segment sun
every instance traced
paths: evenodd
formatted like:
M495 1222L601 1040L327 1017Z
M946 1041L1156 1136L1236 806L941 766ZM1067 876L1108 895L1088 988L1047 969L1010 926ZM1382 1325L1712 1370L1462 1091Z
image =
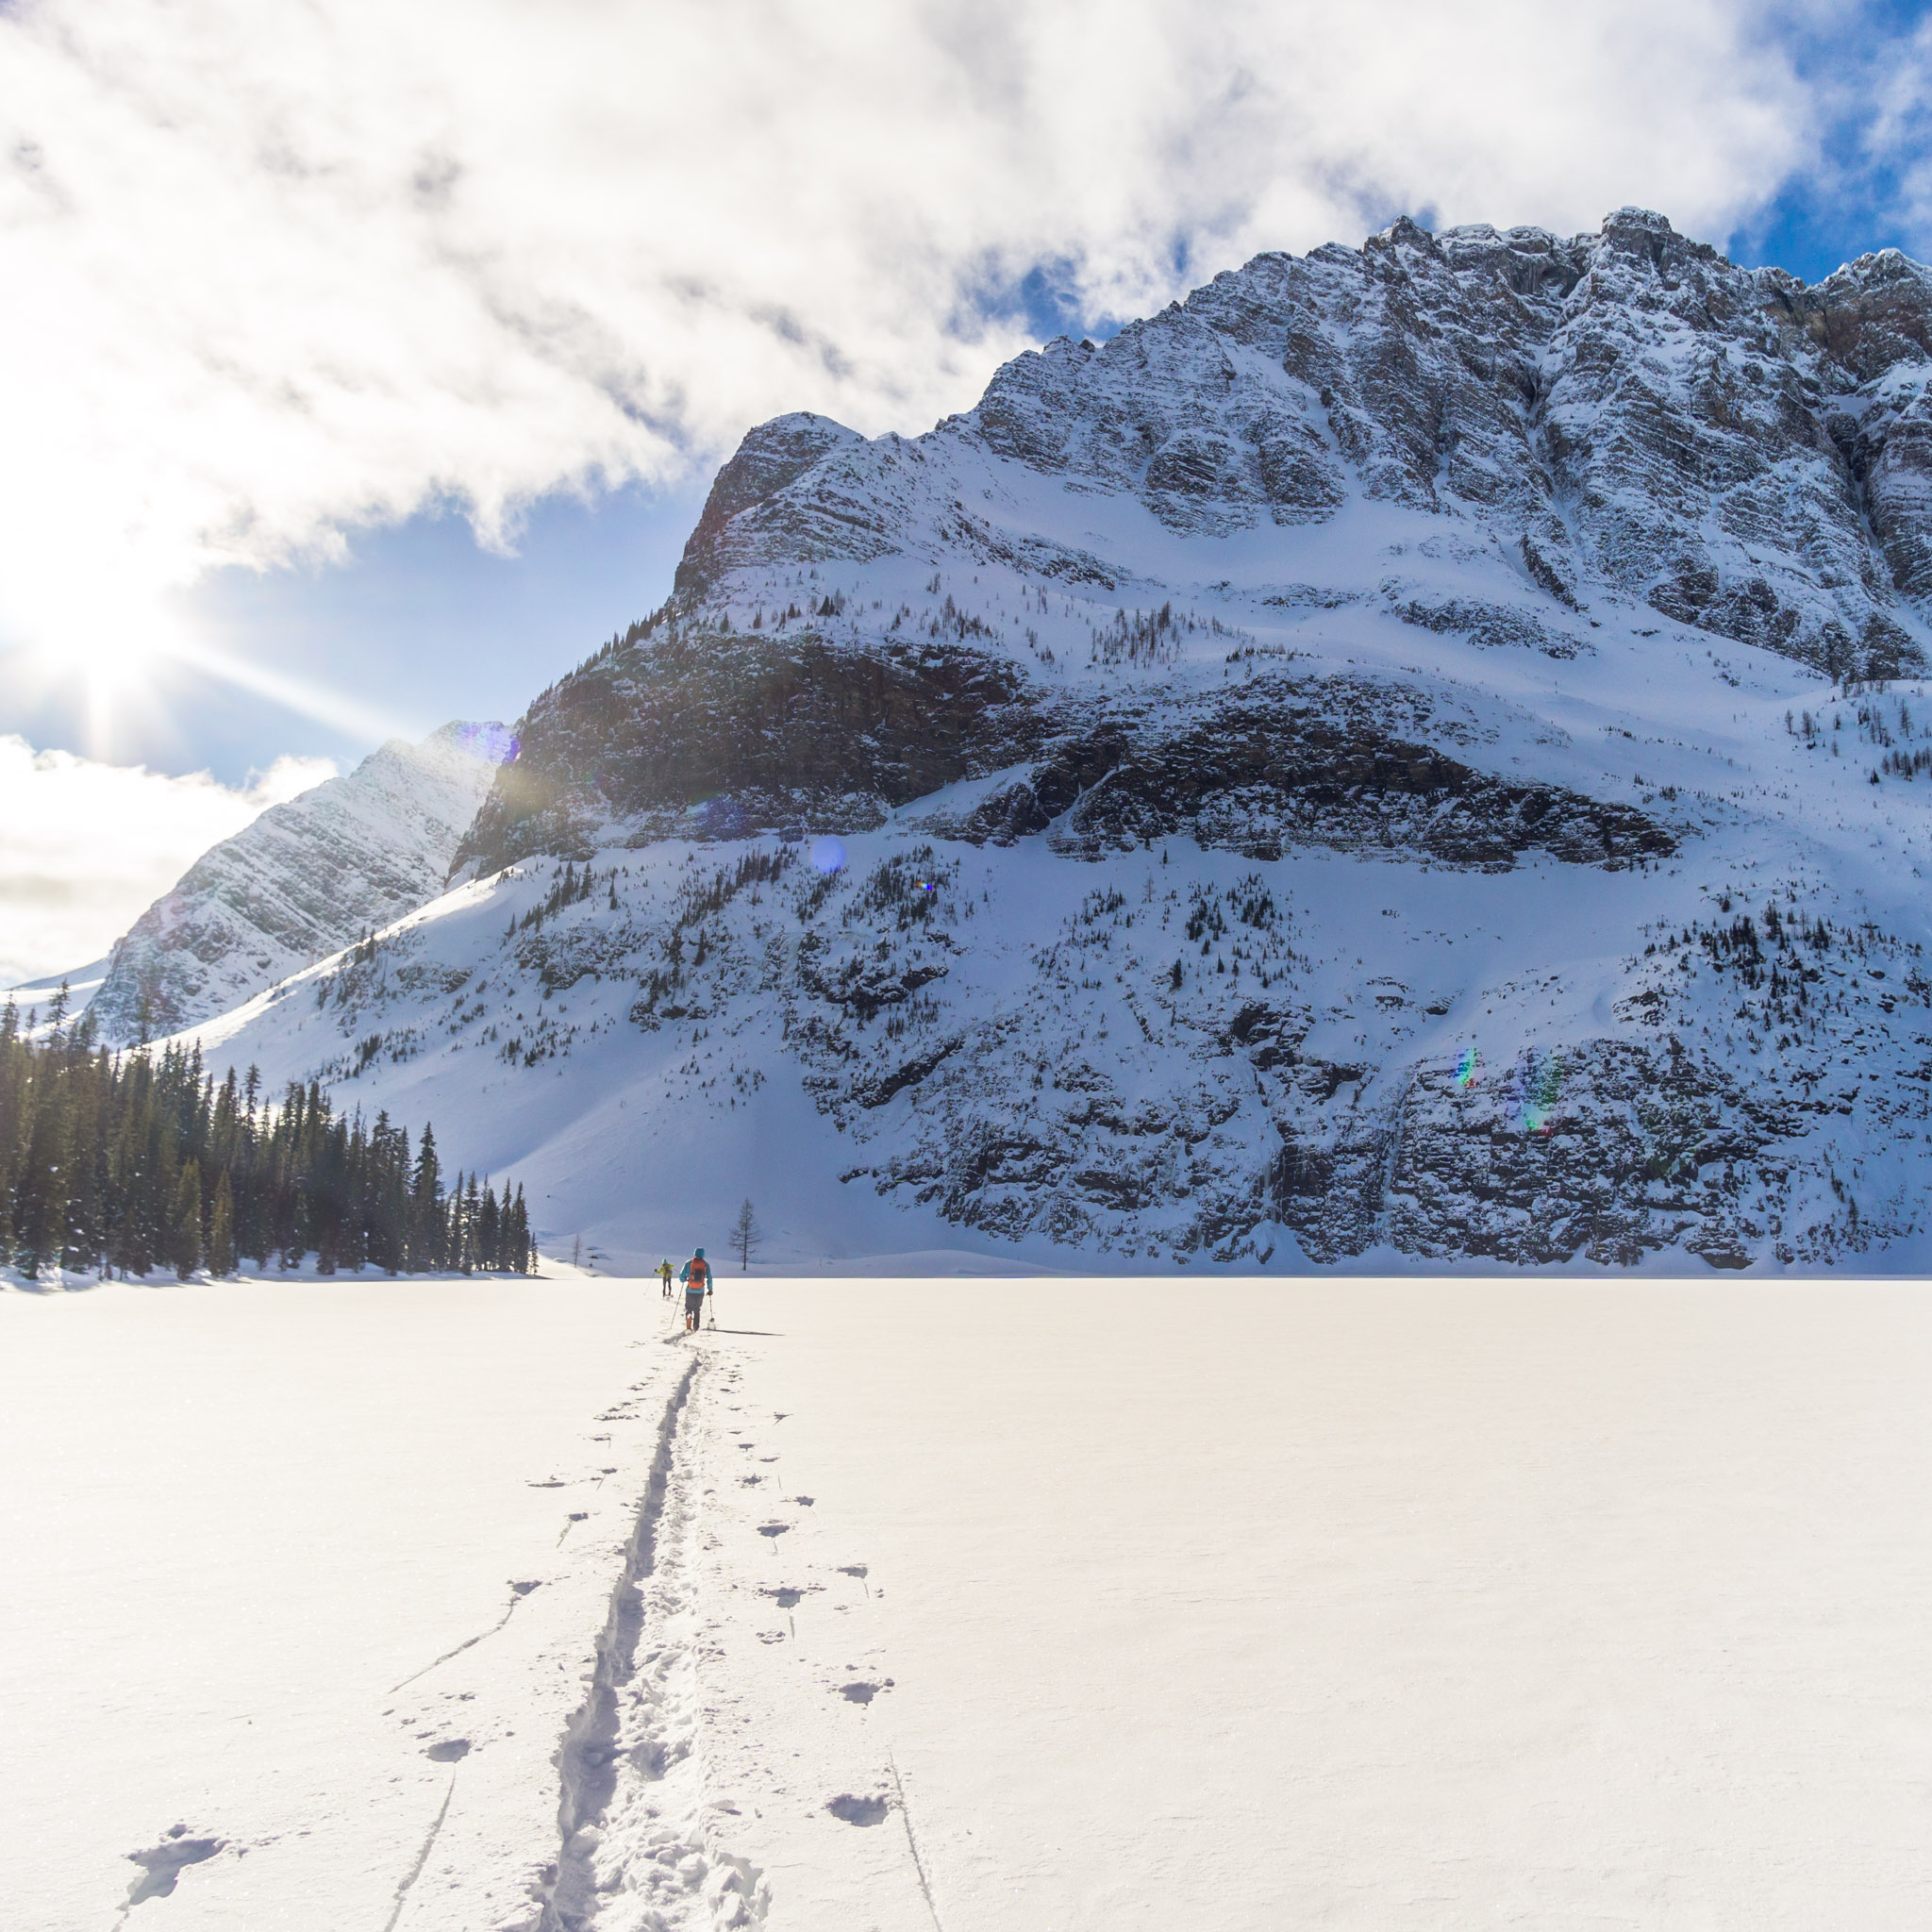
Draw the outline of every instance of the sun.
M37 621L11 612L12 648L5 648L5 675L15 694L35 708L52 701L73 709L82 726L87 756L107 761L130 721L165 706L171 671L179 655L180 641L166 613L85 593L74 595Z
M169 668L177 655L177 642L165 617L154 610L99 608L72 614L42 633L33 651L42 682L50 687L77 687L90 757L110 759L118 732L139 712L165 705Z
M75 707L83 722L87 756L108 763L179 708L192 708L210 688L242 691L272 706L356 738L381 741L405 730L381 706L285 671L258 655L225 649L197 632L165 598L117 597L110 591L70 597L37 623L13 621L28 641L9 652L0 643L4 671L30 705L57 698Z

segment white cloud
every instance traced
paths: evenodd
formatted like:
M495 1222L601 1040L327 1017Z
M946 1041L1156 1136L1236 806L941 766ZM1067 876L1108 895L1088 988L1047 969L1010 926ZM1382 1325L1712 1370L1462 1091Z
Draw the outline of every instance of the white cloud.
M337 529L454 497L493 531L536 491L670 474L771 412L809 406L868 429L920 428L974 395L1023 334L974 298L1044 261L1064 263L1086 312L1138 312L1255 250L1355 238L1395 208L1578 229L1626 200L1661 207L1690 231L1721 237L1807 149L1807 97L1740 0L764 0L319 1L296 8L243 0L22 0L0 12L0 112L11 144L0 173L0 396L9 451L0 487L0 584L25 622L73 637L140 624L145 596L221 560L271 560L327 546Z
M81 965L104 954L109 944L209 846L238 832L269 806L285 801L336 774L328 759L283 758L242 789L225 787L205 773L179 777L92 761L62 751L37 752L18 736L0 736L0 987Z

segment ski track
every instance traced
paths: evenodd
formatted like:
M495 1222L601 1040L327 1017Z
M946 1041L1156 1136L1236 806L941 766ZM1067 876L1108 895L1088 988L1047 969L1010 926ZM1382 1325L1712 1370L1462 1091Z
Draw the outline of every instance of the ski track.
M683 1336L681 1328L664 1340L691 1347L691 1357L666 1401L652 1467L598 1646L592 1682L559 1748L558 1857L527 1932L720 1932L765 1926L774 1906L774 1859L784 1866L792 1914L907 1932L944 1927L885 1724L894 1681L886 1670L868 1564L852 1562L833 1500L780 1484L776 1413L749 1413L741 1392L741 1363L716 1341ZM897 1813L905 1839L867 1831Z
M898 1809L922 1895L931 1915L935 1932L944 1932L943 1924L932 1893L931 1886L920 1850L904 1790L903 1781L894 1755L888 1751L888 1763L892 1780Z
M421 1875L445 1822L454 1794L458 1774L453 1770L442 1802L410 1869L397 1886L392 1908L383 1932L394 1932L406 1906L409 1893Z
M702 1623L693 1558L700 1513L698 1455L691 1424L708 1357L695 1350L667 1404L651 1474L601 1639L591 1693L569 1727L561 1751L560 1849L557 1874L538 1923L539 1932L588 1932L593 1927L649 1932L763 1924L770 1895L758 1867L722 1848L705 1824L706 1768L700 1747L696 1647Z
M392 1686L388 1694L393 1695L443 1664L503 1630L519 1605L536 1585L528 1583L511 1585L511 1597L501 1618L493 1624L449 1650Z

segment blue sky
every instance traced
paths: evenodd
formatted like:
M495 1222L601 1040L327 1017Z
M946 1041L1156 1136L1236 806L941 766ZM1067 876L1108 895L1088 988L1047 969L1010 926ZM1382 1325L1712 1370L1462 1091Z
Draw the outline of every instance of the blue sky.
M664 600L686 537L703 505L704 484L656 491L635 484L591 498L554 495L531 507L508 551L482 548L461 513L425 514L351 540L351 562L262 573L231 567L182 595L196 623L236 652L277 664L305 678L380 693L400 732L420 737L453 716L513 720L538 691L608 638ZM230 781L260 763L267 708L232 692L222 713L195 721L194 753ZM351 759L369 747L355 736L291 713L282 724L283 749Z

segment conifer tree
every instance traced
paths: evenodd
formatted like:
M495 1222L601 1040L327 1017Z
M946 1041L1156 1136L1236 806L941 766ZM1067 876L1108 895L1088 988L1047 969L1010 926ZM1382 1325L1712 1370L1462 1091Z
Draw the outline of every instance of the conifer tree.
M218 1277L226 1277L235 1274L238 1259L235 1243L233 1192L228 1172L225 1169L219 1174L209 1223L208 1248L208 1266L210 1274Z
M448 1248L442 1206L440 1163L432 1126L425 1124L410 1185L407 1264L409 1269L439 1271L447 1266Z
M13 1005L0 1000L0 1260L33 1274L51 1267L145 1275L158 1266L232 1272L243 1256L262 1265L277 1251L287 1267L316 1251L325 1270L375 1264L392 1271L454 1265L521 1271L530 1266L526 1211L510 1183L485 1207L477 1177L459 1175L446 1193L432 1131L425 1127L418 1158L410 1161L408 1130L379 1115L374 1127L337 1113L318 1084L289 1087L278 1105L262 1104L258 1072L217 1079L195 1050L171 1045L117 1055L99 1047L88 1015L70 1026L31 1038Z
M178 1278L186 1280L202 1266L203 1257L202 1198L199 1163L191 1158L180 1168L170 1221L171 1257Z
M477 1266L485 1271L494 1271L498 1265L499 1211L495 1196L487 1184L481 1191L475 1240Z

